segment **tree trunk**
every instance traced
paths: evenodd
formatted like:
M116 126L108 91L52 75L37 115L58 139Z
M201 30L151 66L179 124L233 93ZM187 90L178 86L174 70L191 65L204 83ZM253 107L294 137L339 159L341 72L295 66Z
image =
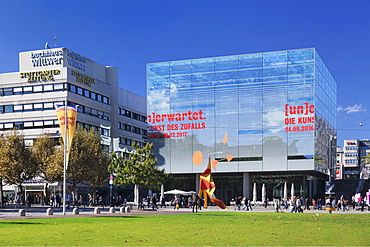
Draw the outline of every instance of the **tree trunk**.
M22 184L20 184L18 185L20 192L21 204L23 205L27 204L25 203L26 201L26 195L24 194L24 190Z
M2 180L0 177L0 208L3 208L4 204L3 195L3 191Z

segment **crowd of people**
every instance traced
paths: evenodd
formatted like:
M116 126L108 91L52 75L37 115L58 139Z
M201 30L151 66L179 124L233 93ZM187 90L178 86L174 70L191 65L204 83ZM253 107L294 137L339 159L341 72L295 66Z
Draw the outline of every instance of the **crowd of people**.
M291 213L302 213L307 210L322 210L326 203L324 202L322 198L314 199L311 200L307 198L304 199L300 196L294 196L293 198L289 197L286 199L281 199L278 197L274 198L271 202L267 197L260 205L266 208L270 205L272 205L276 212L282 212L283 210L287 210ZM350 201L342 195L338 200L331 201L330 207L334 208L339 211L348 212L350 209L355 210L355 209L363 211L366 205L366 202L364 198L356 198L354 195ZM249 211L253 211L252 203L254 207L257 204L246 197L237 196L239 197L232 198L230 202L230 206L234 207L234 210L243 211L241 210ZM370 205L368 205L368 211L370 211Z

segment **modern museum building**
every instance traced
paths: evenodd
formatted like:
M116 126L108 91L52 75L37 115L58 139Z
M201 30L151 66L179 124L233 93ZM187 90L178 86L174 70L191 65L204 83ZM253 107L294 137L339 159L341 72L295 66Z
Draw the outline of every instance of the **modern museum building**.
M175 61L153 63L147 64L147 104L148 140L153 143L160 167L174 175L175 179L170 186L180 189L198 191L199 176L206 169L209 156L212 161L212 172L216 187L215 196L227 202L238 195L252 198L252 192L256 186L258 193L258 200L261 200L261 188L265 185L267 198L283 197L284 189L293 187L293 194L308 198L323 197L325 192L325 181L327 181L335 160L336 132L337 84L315 48L300 49ZM194 162L195 153L201 154L202 162Z

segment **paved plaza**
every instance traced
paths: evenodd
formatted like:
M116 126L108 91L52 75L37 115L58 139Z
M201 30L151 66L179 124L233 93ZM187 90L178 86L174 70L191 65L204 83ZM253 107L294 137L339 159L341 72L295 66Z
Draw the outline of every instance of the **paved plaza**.
M100 214L94 213L94 207L79 207L78 214L75 214L72 207L66 210L66 215L63 215L63 211L62 207L58 208L53 208L53 215L47 215L48 206L34 206L29 208L23 205L7 205L5 209L0 209L0 220L28 219L35 218L69 217L111 216L130 215L157 215L180 214L192 213L191 208L184 208L174 209L173 207L159 208L155 210L149 209L138 209L134 207L127 212L121 212L119 207L114 207L114 214L109 207L99 207ZM257 213L262 212L275 212L274 206L268 206L266 209L262 206L255 206L252 211L239 210L235 210L233 206L229 206L227 210L223 210L216 206L210 206L206 209L198 210L198 213L222 211L231 212ZM332 214L366 214L370 213L366 206L363 212L359 206L354 210L350 209L348 212L338 211L333 211ZM311 210L305 210L304 213L329 214L329 212L324 210L313 210L311 206ZM20 210L25 210L25 216L20 216ZM288 209L283 209L281 213L289 213Z

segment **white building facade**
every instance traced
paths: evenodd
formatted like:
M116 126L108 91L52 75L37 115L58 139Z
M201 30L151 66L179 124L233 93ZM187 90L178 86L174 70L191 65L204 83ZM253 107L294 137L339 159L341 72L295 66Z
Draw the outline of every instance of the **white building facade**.
M0 74L0 133L16 128L22 131L28 144L32 145L33 140L41 134L47 134L54 138L60 138L59 126L55 111L55 104L63 104L67 101L68 105L79 105L78 110L77 123L88 129L94 128L103 136L103 144L107 149L121 151L129 151L133 141L145 145L146 141L147 126L146 121L146 99L118 87L118 68L105 66L91 60L86 57L65 48L55 48L23 52L19 53L19 72Z

